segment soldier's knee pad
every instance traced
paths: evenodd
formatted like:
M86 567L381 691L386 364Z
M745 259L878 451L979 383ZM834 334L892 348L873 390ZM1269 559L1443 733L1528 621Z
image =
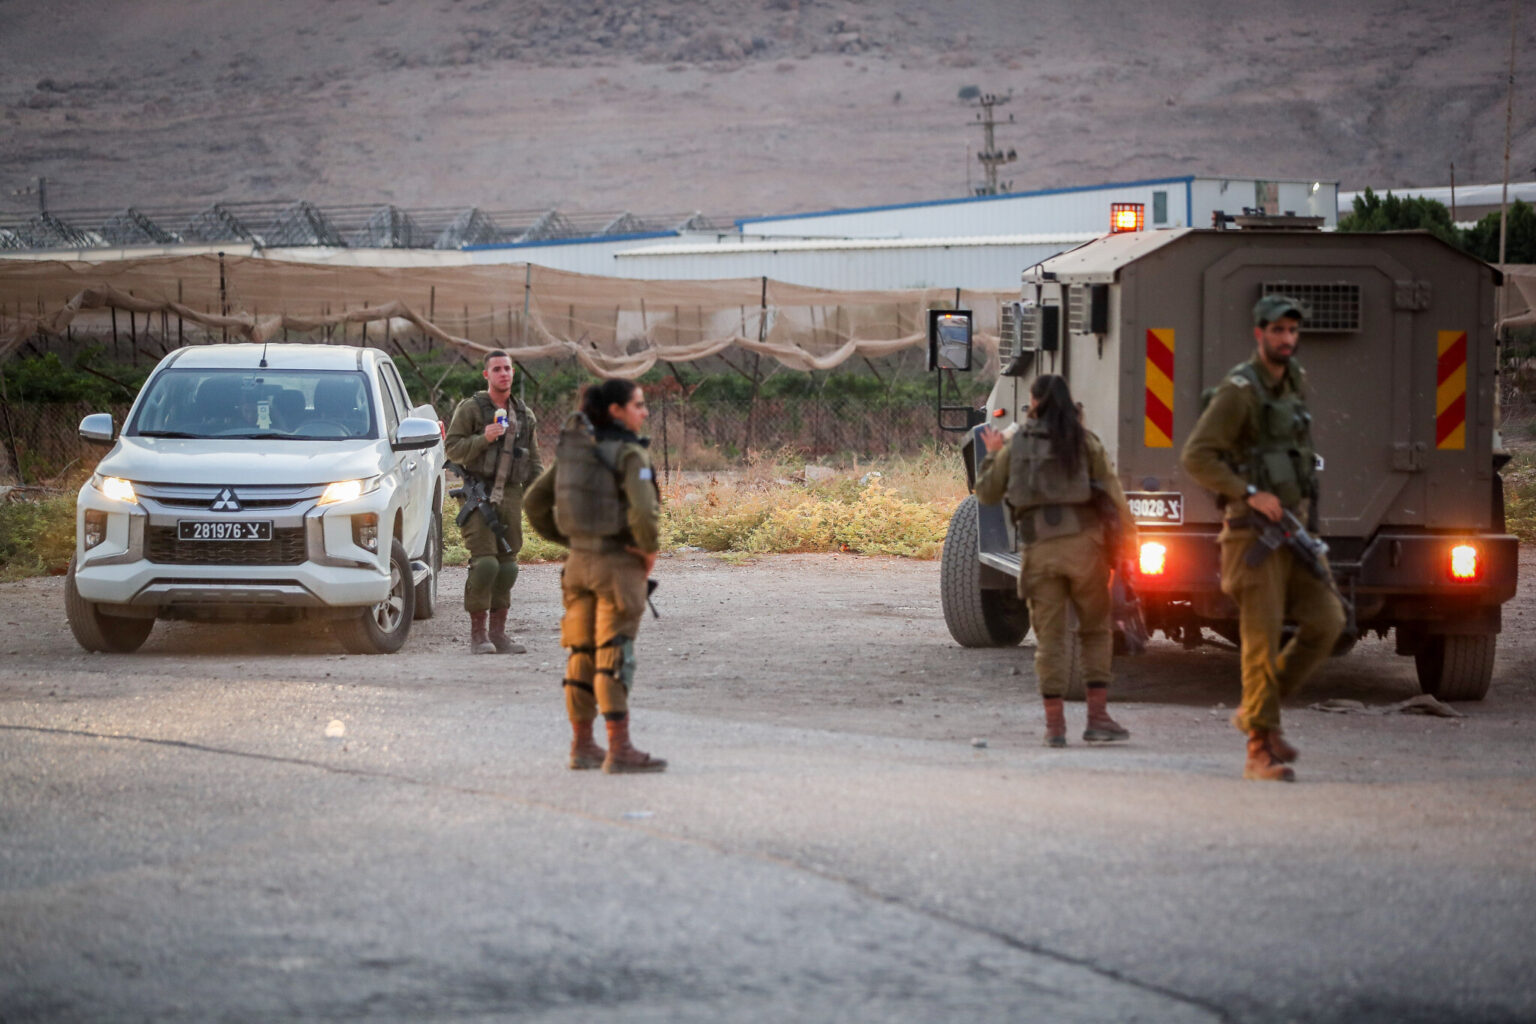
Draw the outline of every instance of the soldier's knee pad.
M467 579L467 586L473 588L489 588L493 586L496 580L500 566L498 559L493 555L474 557L470 563Z
M497 592L510 591L518 576L519 567L514 557L499 562L494 581L494 586Z
M637 664L633 639L626 636L619 636L597 649L597 672L611 676L620 682L626 692L631 689Z

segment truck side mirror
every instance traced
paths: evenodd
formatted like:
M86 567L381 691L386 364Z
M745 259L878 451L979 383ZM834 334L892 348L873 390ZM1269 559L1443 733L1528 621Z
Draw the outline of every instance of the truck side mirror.
M430 449L443 440L438 421L420 417L407 417L400 422L390 442L391 449L395 451Z
M952 310L930 309L928 313L928 328L929 370L969 371L971 367L972 339L972 315L970 310Z
M114 440L114 424L112 415L108 413L96 413L85 416L80 423L78 430L81 438L90 443L100 445L111 445Z

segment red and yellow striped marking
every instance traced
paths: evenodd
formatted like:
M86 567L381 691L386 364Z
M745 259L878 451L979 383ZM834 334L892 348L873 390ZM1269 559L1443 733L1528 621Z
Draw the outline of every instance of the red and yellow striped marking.
M1148 329L1146 333L1146 366L1144 444L1147 448L1172 448L1174 393L1173 384L1175 333L1171 328L1160 329Z
M1436 439L1436 450L1464 450L1466 446L1466 393L1467 335L1465 331L1439 331L1437 340Z

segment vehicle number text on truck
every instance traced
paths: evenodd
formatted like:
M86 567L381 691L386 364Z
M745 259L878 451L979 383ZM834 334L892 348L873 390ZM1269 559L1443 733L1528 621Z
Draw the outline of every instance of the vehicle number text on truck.
M178 539L196 541L266 541L272 539L272 522L268 520L262 521L223 521L179 520L178 525Z
M1127 492L1126 497L1133 519L1139 524L1179 525L1183 523L1184 503L1182 494L1177 492Z

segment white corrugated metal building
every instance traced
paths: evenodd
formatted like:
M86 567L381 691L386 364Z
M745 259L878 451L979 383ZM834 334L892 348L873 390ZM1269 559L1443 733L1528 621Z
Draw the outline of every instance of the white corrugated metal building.
M1052 234L890 239L762 239L691 244L659 244L616 253L614 260L617 276L644 279L689 279L765 277L789 283L840 290L879 290L948 287L982 290L1013 290L1019 286L1022 270L1044 259L1097 237L1098 233Z
M533 263L577 272L643 279L714 279L756 277L836 290L954 287L987 290L1015 289L1025 268L1108 231L1111 203L1142 203L1145 228L1209 226L1214 212L1240 213L1246 208L1321 217L1329 228L1336 223L1337 183L1184 176L1073 188L739 220L734 233L679 235L676 231L647 235L471 247L473 263Z
M1144 205L1145 227L1210 227L1215 210L1237 215L1245 208L1261 208L1268 212L1324 217L1325 227L1337 224L1337 182L1293 181L1185 176L910 204L744 219L736 224L744 236L896 238L1090 232L1107 234L1112 203L1138 203Z

